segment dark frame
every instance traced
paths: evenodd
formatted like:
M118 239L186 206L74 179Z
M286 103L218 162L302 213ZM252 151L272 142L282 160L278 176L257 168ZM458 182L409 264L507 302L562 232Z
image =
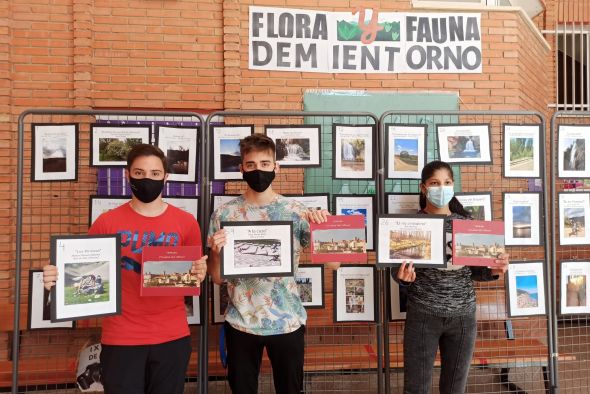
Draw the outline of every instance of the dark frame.
M456 165L460 164L469 165L489 165L493 164L492 148L491 129L491 123L445 123L443 124L436 124L435 132L437 137L436 140L436 145L438 153L439 159L446 162L451 165ZM442 157L440 146L441 146L440 141L441 136L440 133L439 128L446 127L452 127L455 126L486 126L487 130L488 148L487 153L489 157L489 160L449 160L452 158Z
M544 261L540 260L532 260L530 261L510 261L510 265L525 264L541 264L542 270L543 283L544 301L544 312L536 314L527 314L523 315L519 314L514 314L510 305L511 295L510 290L510 286L509 274L508 270L505 274L505 279L506 305L506 309L508 317L521 317L542 316L546 316L548 309L547 297L548 287L547 276L547 272Z
M115 264L115 272L116 282L114 292L115 298L115 311L111 312L92 314L82 315L66 318L57 318L58 308L62 307L57 305L56 288L57 284L51 288L51 299L55 301L51 303L51 321L55 322L85 319L93 317L108 316L117 315L121 313L121 267L120 263L121 257L121 234L109 234L107 235L69 235L51 236L50 251L50 264L57 267L56 254L57 242L61 241L85 239L99 239L106 238L110 239L114 242L115 254L115 261L109 262L111 264Z
M167 197L163 197L163 201L167 203L169 203L173 205L177 208L182 210L185 212L190 213L198 222L198 216L201 202L200 201L200 197L198 196L165 196ZM172 199L187 200L192 200L196 201L196 212L197 216L194 215L193 212L190 212L177 205L175 205L173 201L169 201Z
M416 213L420 210L419 201L419 199L420 193L412 193L396 192L393 192L389 193L385 193L385 208L386 212L388 215L395 214L397 213L393 213L389 212L389 200L390 196L397 195L408 195L417 196L418 198L418 204L416 207Z
M564 312L561 300L567 300L567 290L562 286L563 270L563 263L585 264L590 267L590 260L573 260L569 259L567 260L562 260L558 262L559 268L559 279L560 277L559 286L559 296L557 304L559 316L571 316L590 315L590 301L588 298L587 301L588 305L586 306L587 312L578 312L580 313L572 312ZM587 276L586 286L590 286L590 275Z
M203 302L203 297L201 296L184 296L184 302L186 303L186 298L191 298L193 301L193 313L194 311L194 305L195 305L194 301L194 297L195 297L199 300L198 301L197 305L199 306L199 323L192 323L188 321L188 315L187 318L187 322L189 326L202 326L204 323Z
M590 202L590 191L577 192L579 191L573 192L567 192L561 191L557 193L557 214L558 222L559 236L557 240L560 246L573 246L590 245L590 242L586 243L562 243L562 229L563 217L561 214L562 211L561 206L562 203L561 198L562 195L572 196L584 194L588 196ZM585 208L585 218L590 216L590 209L586 210ZM586 233L588 230L588 228L585 228Z
M502 126L503 153L502 167L503 173L503 177L508 178L530 178L534 179L541 178L541 170L545 164L544 155L541 154L541 148L542 144L541 137L541 124L523 124L507 123L503 123ZM508 139L507 140L506 126L524 126L528 127L537 126L536 137L538 148L538 157L533 157L533 162L537 161L539 162L538 173L536 176L512 175L509 175L506 166L506 162L508 159L508 166L510 161L509 157L510 149L510 145Z
M377 236L376 259L376 266L381 267L400 267L402 263L381 262L383 251L381 251L379 246L381 235L379 232L381 219L418 219L422 221L431 221L430 229L433 226L435 221L440 221L440 225L442 228L441 253L444 260L444 264L421 264L413 261L416 268L446 268L448 264L446 257L446 233L444 229L446 215L423 215L419 214L415 215L399 214L395 214L391 215L377 215ZM434 242L431 237L432 245Z
M393 313L393 306L391 301L393 288L391 283L397 283L394 279L395 272L391 267L386 270L389 280L386 281L386 292L387 290L386 304L388 317L388 321L391 322L401 321L405 321L405 314L404 317L394 318ZM399 292L404 287L398 284ZM405 290L407 295L407 287L406 285ZM399 312L404 314L408 312L406 312Z
M540 224L541 224L542 219L541 215L542 211L543 197L542 192L532 192L526 191L521 193L517 192L502 192L502 206L503 220L505 224L505 235L507 232L506 223L506 195L508 194L523 195L527 194L532 195L536 195L538 198L538 211L534 212L531 212L531 236L532 234L533 223L532 218L535 213L539 219L539 243L528 243L522 244L518 243L514 244L510 243L505 243L505 247L514 246L542 246L544 237L543 228ZM509 230L512 232L514 226ZM510 238L514 238L513 236Z
M79 123L32 123L31 126L32 135L31 140L31 165L30 178L31 182L50 182L73 181L78 181L79 147ZM35 170L36 166L37 146L36 142L37 130L38 126L74 126L74 153L73 157L74 163L74 174L73 178L68 177L56 179L46 179L38 178L38 175Z
M93 224L92 220L93 206L93 202L96 200L126 200L122 204L129 202L131 200L131 196L127 197L128 196L106 196L90 195L89 198L88 222L89 227Z
M215 286L219 286L219 295L221 298L221 286L225 285L227 291L227 282L224 282L222 285L218 285L211 281L211 324L215 325L218 324L223 324L225 320L225 318L221 320L216 319L216 309L220 309L221 305L217 305L215 301ZM220 315L224 316L225 312L220 310L219 316ZM228 305L231 300L228 299L228 303ZM228 298L229 298L229 292L228 294Z
M325 283L324 264L300 264L298 269L303 268L313 269L314 271L319 270L320 274L321 286L320 296L321 296L321 305L303 305L307 309L321 309L325 308ZM297 279L297 274L295 274L295 281L297 282L296 277ZM312 293L312 298L314 298L313 295ZM303 304L303 300L302 303Z
M242 195L240 194L226 194L213 193L209 195L212 197L211 198L210 215L213 214L217 207L215 207L215 197L219 197L228 196L228 197L232 196L235 198L236 198Z
M161 132L160 128L166 127L176 129L196 129L195 146L191 146L189 149L189 164L192 159L195 163L194 170L194 174L191 175L189 170L188 175L180 174L181 177L185 177L188 179L171 179L171 175L180 175L178 174L172 174L170 171L171 164L167 152L163 151L166 156L167 162L167 172L169 176L168 181L172 182L187 183L197 183L198 179L199 164L199 150L201 131L201 125L191 126L178 126L160 125L156 125L154 133L154 145L162 150L160 146Z
M377 302L377 298L379 293L377 287L376 275L377 271L375 265L369 264L342 264L339 269L333 271L333 318L335 323L365 322L376 322L378 314ZM372 320L365 320L361 319L357 320L344 320L338 319L338 307L340 300L339 295L338 281L337 279L341 268L349 268L347 267L353 268L354 267L365 268L370 269L372 273L373 289L373 301L374 307ZM344 298L347 297L345 293Z
M283 194L283 196L288 198L309 197L325 197L326 206L328 211L330 211L330 194L328 193L305 193L303 194ZM309 207L306 208L310 209Z
M227 274L225 265L226 261L225 254L226 248L225 246L221 252L221 262L220 271L222 279L228 279L248 277L272 277L293 276L294 272L294 260L293 255L294 251L293 242L293 221L252 221L240 222L222 221L220 224L221 228L236 227L253 227L257 226L264 227L281 227L288 226L290 235L288 241L289 242L290 258L289 271L267 273L255 272L255 269L250 268L248 274ZM288 240L280 240L284 242Z
M489 200L490 204L489 206L490 220L493 220L494 215L493 214L493 199L492 201L493 196L492 192L456 192L454 193L455 197L460 196L482 196L484 195L489 196ZM461 202L460 199L459 202Z
M422 156L425 165L427 161L427 125L423 124L387 123L384 125L385 131L385 169L384 167L385 175L385 179L421 179L421 172L422 168L419 167L417 171L416 177L392 177L389 171L390 167L390 142L391 136L390 127L415 127L423 129L423 136L422 134L424 148L422 152L419 153L424 156Z
M371 211L370 218L372 221L371 232L372 230L372 248L369 248L368 240L369 230L368 224L365 229L366 247L367 251L375 251L375 241L376 237L375 235L376 221L374 220L376 216L376 212L375 208L377 204L376 203L376 195L366 194L332 194L332 203L333 211L334 215L340 215L337 211L337 202L338 198L349 198L353 200L361 198L371 198ZM367 223L369 219L369 215L367 215Z
M30 269L29 272L28 304L27 321L27 329L32 331L35 330L42 330L69 329L75 329L75 321L67 321L63 323L69 323L70 327L57 326L43 327L32 327L33 298L34 278L34 274L43 274L43 269ZM49 297L50 291L47 290L41 285L44 296L43 297L43 302L45 302L45 296ZM52 325L57 324L50 321L49 319L48 324Z
M333 179L357 179L374 180L376 177L376 166L378 165L377 161L378 155L377 156L376 135L376 125L365 125L347 124L333 123L332 128L332 173ZM372 157L371 158L372 162L371 175L368 177L337 177L336 160L337 149L336 142L336 131L338 127L352 127L350 128L371 127L371 147L370 151L366 148L365 153L371 153Z
M558 157L556 165L557 167L557 171L556 178L561 179L585 179L590 178L590 162L585 161L585 171L578 171L581 173L586 173L584 174L578 174L566 175L562 173L565 171L559 163L563 164L561 157L560 146L561 137L561 133L562 127L566 126L573 128L583 128L590 129L590 125L570 124L559 124L557 131L557 139L556 148ZM586 135L585 142L590 142L590 136ZM585 149L590 149L590 146L586 147L585 145Z
M90 131L90 167L119 167L121 168L126 167L127 164L126 159L118 162L118 164L95 164L95 158L98 158L100 153L94 150L95 128L110 128L114 130L118 129L133 128L141 128L146 129L142 132L147 132L147 140L146 142L144 136L142 136L142 143L150 144L152 135L152 129L150 125L122 124L99 123L91 124Z
M237 177L238 170L236 173L232 173L232 177L228 178L216 178L215 166L217 162L221 173L221 161L220 152L216 152L215 147L215 141L219 138L216 134L216 130L223 128L225 129L230 128L242 128L246 127L250 128L250 135L254 134L254 125L250 124L243 125L239 124L235 125L216 125L210 126L211 131L209 136L210 138L210 148L211 158L213 159L213 163L210 163L210 180L219 180L223 181L234 180L242 180L242 176Z
M281 167L288 168L316 168L321 167L322 156L321 155L321 125L315 124L301 124L297 125L264 125L264 134L270 138L274 141L276 146L276 140L268 135L268 129L315 129L317 134L317 138L318 142L317 147L310 143L310 152L317 149L318 163L298 164L285 164L278 160L277 161Z

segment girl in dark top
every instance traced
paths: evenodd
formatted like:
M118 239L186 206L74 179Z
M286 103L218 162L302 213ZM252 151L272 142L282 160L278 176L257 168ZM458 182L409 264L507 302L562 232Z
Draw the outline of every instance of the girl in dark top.
M499 254L494 268L480 267L454 266L451 260L451 244L452 220L463 219L470 220L470 215L454 196L452 169L446 162L434 161L427 164L422 170L420 189L420 214L441 214L446 215L445 225L448 267L443 269L431 268L414 268L413 263L403 263L397 273L397 281L403 286L408 286L407 314L404 335L404 394L426 394L430 392L434 362L437 350L440 346L441 359L440 394L464 393L476 337L476 302L473 281L493 281L506 272L509 263L507 254Z

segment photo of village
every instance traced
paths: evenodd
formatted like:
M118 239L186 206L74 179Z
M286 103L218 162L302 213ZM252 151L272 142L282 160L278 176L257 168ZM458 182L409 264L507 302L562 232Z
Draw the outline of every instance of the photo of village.
M431 260L431 231L411 230L392 230L390 233L389 258L393 259L403 259L426 260Z
M504 253L505 249L504 242L504 235L500 234L473 234L455 233L455 255L461 257L471 257L496 259L499 254Z
M518 308L534 308L538 307L538 290L537 275L523 275L521 276L516 276L517 304Z
M143 269L143 287L196 287L199 283L196 274L191 273L192 263L191 261L175 261L171 262L153 261L145 261Z
M365 283L364 279L345 279L346 305L346 313L365 313Z
M235 240L234 245L234 268L261 267L273 267L281 265L281 239L261 239L253 240L247 239L245 240Z
M314 230L313 233L313 253L318 254L341 253L365 253L366 251L365 228L361 229L344 229Z

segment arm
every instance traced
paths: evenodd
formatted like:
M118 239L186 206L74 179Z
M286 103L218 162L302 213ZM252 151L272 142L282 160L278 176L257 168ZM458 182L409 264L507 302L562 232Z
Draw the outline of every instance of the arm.
M220 229L208 238L208 243L210 254L207 265L207 271L212 278L214 283L219 284L223 283L220 274L220 258L221 248L225 245L226 241L225 229Z

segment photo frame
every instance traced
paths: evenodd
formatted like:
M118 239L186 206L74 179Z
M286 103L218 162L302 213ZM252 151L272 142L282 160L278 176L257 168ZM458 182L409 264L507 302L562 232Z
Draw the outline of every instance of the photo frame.
M51 290L51 299L56 301L51 303L51 322L57 322L82 319L93 317L121 314L121 276L120 251L121 235L116 233L111 235L67 235L51 237L50 260L51 264L56 266L59 274L55 285Z
M112 196L101 196L91 195L89 198L89 225L90 227L101 214L110 210L118 207L125 203L130 201L130 197Z
M322 223L310 223L311 241L311 253L310 258L312 263L341 262L361 262L365 263L367 261L366 240L366 233L365 218L361 215L332 215L327 217L327 221Z
M560 245L590 245L590 234L588 228L589 223L587 219L590 215L590 192L558 192L558 202L559 238Z
M333 272L334 300L334 322L375 322L377 314L377 305L376 301L377 293L375 279L375 274L376 270L374 265L356 265L349 264L341 266Z
M226 243L221 252L221 278L258 277L264 277L293 276L294 271L293 252L293 221L249 221L247 222L221 222L221 228L226 229Z
M50 292L44 288L43 275L43 270L39 269L40 270L29 270L28 307L27 330L66 328L74 328L76 322L70 321L59 322L55 323L51 322L50 299Z
M212 145L211 149L213 160L213 166L211 166L211 174L212 180L243 180L242 175L239 169L241 163L241 159L239 147L239 141L248 136L253 134L254 130L253 125L228 125L226 126L211 126L212 132Z
M284 194L283 196L297 201L303 204L309 209L315 210L317 209L324 210L324 209L329 211L329 193L307 193L302 195L294 194Z
M220 285L216 284L212 282L212 295L212 324L219 324L224 323L225 319L225 312L227 307L229 303L229 295L227 287L229 283L224 282Z
M388 299L389 321L406 320L407 304L407 298L408 296L407 291L407 287L401 286L394 280L392 275L389 275L388 287L388 291L389 297Z
M197 183L197 175L199 151L199 143L200 126L165 126L157 125L155 131L155 145L161 149L166 156L168 165L168 181Z
M568 260L564 260L559 263L560 277L560 315L590 314L590 261Z
M508 317L529 316L537 316L546 314L546 308L545 287L546 279L543 261L511 261L506 276L506 288L508 312Z
M362 214L364 217L366 232L367 250L374 250L374 232L375 224L374 219L375 215L376 197L375 195L352 195L334 194L333 199L334 215L347 215Z
M404 261L411 260L417 268L447 268L444 222L445 215L407 215L397 214L395 215L379 215L377 227L378 231L377 244L377 266L399 267Z
M422 169L425 165L427 148L426 145L426 136L427 126L423 124L385 124L386 138L386 158L387 178L400 179L420 179Z
M151 132L151 127L148 125L137 125L123 124L119 125L103 124L91 124L91 137L90 166L97 167L105 166L114 167L125 167L127 155L133 146L140 144L150 144Z
M306 309L320 309L325 307L324 286L324 267L320 264L300 264L295 275L295 282L297 283L302 304Z
M436 125L436 130L440 160L452 164L492 164L490 130L490 124L484 124L475 123L471 124L442 124Z
M375 153L375 141L376 127L369 125L354 125L334 124L333 127L332 145L333 149L333 161L332 163L334 179L375 179L375 172L374 157L377 157Z
M64 181L76 181L77 177L79 138L79 133L78 124L59 123L57 124L33 123L32 127L31 182Z
M420 193L386 193L387 205L387 214L404 214L415 215L420 209L419 203Z
M281 167L321 167L321 161L320 151L321 143L321 125L265 125L265 134L275 142L276 148L276 158Z
M503 154L503 175L507 178L539 178L542 165L542 157L540 153L541 145L541 124L513 124L505 123L503 126L503 141L504 145Z
M211 213L215 212L220 206L242 195L238 194L211 194L211 209L212 209Z
M172 197L163 197L162 199L163 201L172 205L189 213L198 221L199 209L200 200L198 196L176 196Z
M590 178L590 125L566 125L560 124L557 131L558 139L557 145L558 153L558 178L572 178L576 179L583 178Z
M503 195L505 234L505 246L526 245L537 246L542 244L542 238L540 221L541 215L541 192L536 192L512 193L504 192Z
M202 325L202 309L200 303L202 302L200 301L201 297L199 296L185 296L184 299L186 315L187 315L187 321L188 325Z
M493 220L492 199L492 192L469 192L465 193L461 192L456 192L455 196L467 211L472 215L472 219L477 220L484 220L489 221Z

